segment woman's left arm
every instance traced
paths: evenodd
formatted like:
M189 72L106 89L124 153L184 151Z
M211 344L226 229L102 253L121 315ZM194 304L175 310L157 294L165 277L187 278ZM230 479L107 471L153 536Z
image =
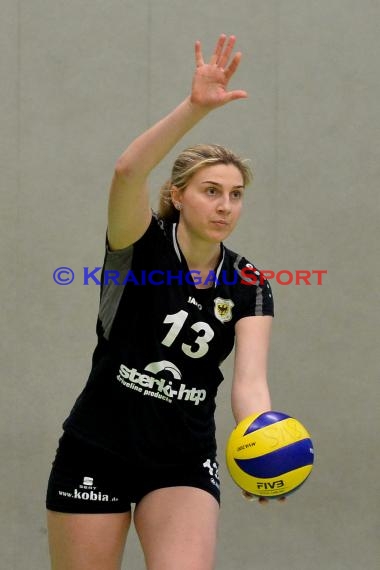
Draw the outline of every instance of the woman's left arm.
M267 365L271 331L273 318L269 316L250 316L240 319L235 326L236 341L234 373L232 387L231 402L233 414L237 423L253 413L271 410L271 402L267 379Z

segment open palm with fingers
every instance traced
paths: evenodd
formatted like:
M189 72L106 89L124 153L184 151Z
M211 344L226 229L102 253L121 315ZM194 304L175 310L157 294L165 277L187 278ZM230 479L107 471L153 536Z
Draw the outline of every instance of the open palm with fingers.
M195 45L195 54L196 70L193 79L191 97L191 102L202 107L210 109L221 106L233 100L244 98L248 96L247 92L243 90L227 90L229 81L238 68L242 55L240 51L233 54L236 39L233 35L228 38L224 34L219 37L212 56L209 63L205 63L203 58L201 44L198 40Z

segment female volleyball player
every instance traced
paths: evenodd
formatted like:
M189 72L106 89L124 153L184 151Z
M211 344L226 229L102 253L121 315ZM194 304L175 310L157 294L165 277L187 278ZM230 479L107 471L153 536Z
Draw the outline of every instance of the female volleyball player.
M175 110L131 143L117 163L110 193L107 237L97 329L98 343L94 352L89 380L66 421L50 478L47 496L50 548L53 570L118 570L131 520L131 503L135 503L134 521L149 570L209 570L213 568L220 496L214 422L215 396L222 377L219 366L236 344L231 406L237 422L253 412L271 409L267 381L267 357L273 309L270 285L255 278L253 264L222 245L237 223L250 173L242 159L218 145L200 145L183 151L175 162L170 181L163 187L159 214L152 214L149 206L147 177L185 133L212 110L247 95L243 90L228 91L228 84L240 63L241 53L233 54L235 38L221 35L209 63L204 63L200 42L195 43L196 68L190 95Z

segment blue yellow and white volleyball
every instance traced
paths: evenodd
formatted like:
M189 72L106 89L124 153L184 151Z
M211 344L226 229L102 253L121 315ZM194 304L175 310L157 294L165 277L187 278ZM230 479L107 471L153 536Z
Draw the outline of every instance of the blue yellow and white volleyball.
M304 426L296 419L282 412L269 411L262 413L254 414L241 421L232 432L228 440L226 450L226 457L227 467L232 478L241 489L256 496L271 498L283 496L293 492L302 485L309 475L313 467L314 457L314 449L310 435Z

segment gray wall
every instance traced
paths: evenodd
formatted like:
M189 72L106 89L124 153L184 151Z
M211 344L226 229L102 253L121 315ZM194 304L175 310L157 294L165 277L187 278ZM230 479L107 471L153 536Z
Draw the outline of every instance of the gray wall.
M379 2L375 0L246 0L232 1L116 0L1 0L0 36L1 70L0 124L2 295L1 498L0 558L3 569L48 568L44 500L46 482L61 423L86 379L95 338L95 324L99 291L95 285L84 287L78 278L71 286L59 287L52 280L53 269L64 264L77 270L102 263L108 189L115 159L133 137L187 96L193 68L193 41L200 38L208 54L219 32L235 33L245 58L233 85L249 90L250 98L215 112L185 138L176 150L191 142L220 142L251 158L257 175L253 189L248 192L242 223L228 244L267 269L327 269L322 285L273 285L276 301L276 316L271 355L270 378L274 407L298 417L311 431L316 447L316 466L307 484L283 505L273 503L266 507L244 502L223 467L223 500L217 570L246 569L373 570L378 556L379 500L378 470L379 372L375 354L378 343L379 211ZM224 442L233 424L229 401L232 358L225 365L226 380L220 392L217 416L221 464ZM142 569L144 564L134 532L130 534L124 568ZM154 189L166 178L172 156L151 176Z

